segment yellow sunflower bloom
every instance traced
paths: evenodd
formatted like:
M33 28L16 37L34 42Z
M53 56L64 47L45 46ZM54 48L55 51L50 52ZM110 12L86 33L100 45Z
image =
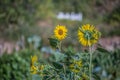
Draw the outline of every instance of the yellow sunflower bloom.
M62 40L65 39L65 38L67 34L67 30L65 26L63 26L57 25L54 31L54 35L58 40Z
M31 56L31 62L33 66L34 64L38 59L39 58L35 55L33 56Z
M97 30L96 30L94 26L89 24L85 24L87 25L83 25L83 26L79 28L78 33L78 38L80 43L84 46L90 46L96 43L97 43L97 42L100 37L100 32Z
M82 65L82 60L77 60L79 61L74 61L73 63L69 65L70 70L75 73L79 73L81 68L83 64Z
M32 74L36 74L38 69L37 66L32 65L31 68L31 70L30 70Z

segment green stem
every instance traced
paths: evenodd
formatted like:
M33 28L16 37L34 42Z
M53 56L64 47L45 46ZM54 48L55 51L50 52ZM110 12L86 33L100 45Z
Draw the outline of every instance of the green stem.
M62 41L60 41L59 46L59 48L58 46L60 53L62 50L62 45L61 47Z
M89 76L90 80L92 80L92 51L90 46L89 48L90 58L89 71Z
M63 65L64 71L64 76L66 79L66 70L65 65Z
M76 73L75 76L75 80L77 80L76 77Z

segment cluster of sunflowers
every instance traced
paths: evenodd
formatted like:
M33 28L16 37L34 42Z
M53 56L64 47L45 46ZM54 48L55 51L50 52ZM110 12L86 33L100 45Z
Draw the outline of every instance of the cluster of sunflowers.
M62 40L66 38L68 33L68 31L66 27L61 25L57 25L54 31L54 35L50 38L49 39L50 43L53 48L56 48L53 50L59 49L56 51L60 52L55 54L57 54L57 56L54 54L49 57L46 61L48 61L47 65L40 65L38 62L38 58L37 56L33 56L31 59L31 72L34 74L40 74L40 76L42 76L41 80L91 80L92 78L92 52L91 47L96 43L97 43L101 35L101 34L94 26L89 24L82 25L84 26L79 27L78 32L78 39L81 44L81 45L90 47L89 48L89 52L87 53L81 53L75 54L72 50L64 51L62 49L62 45L61 47ZM81 54L85 54L86 58L85 57L81 57ZM57 59L55 58L61 58L59 59L55 60ZM50 58L53 57L53 59ZM89 53L89 57L88 55Z
M37 63L38 59L39 58L35 55L31 57L31 73L34 74L38 73L39 72L41 76L44 69L45 66L43 65L38 65Z
M87 24L85 25L84 25L78 29L78 38L80 43L84 46L90 46L96 43L100 37L100 32L96 29L95 28L93 25ZM68 30L67 30L65 26L61 26L59 25L55 28L54 33L55 38L56 38L61 41L61 40L65 39L65 38L67 35Z

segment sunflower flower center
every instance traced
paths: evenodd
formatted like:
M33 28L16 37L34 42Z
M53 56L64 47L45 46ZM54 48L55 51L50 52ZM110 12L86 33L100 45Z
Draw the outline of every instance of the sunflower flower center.
M59 29L58 34L61 35L63 34L63 30Z

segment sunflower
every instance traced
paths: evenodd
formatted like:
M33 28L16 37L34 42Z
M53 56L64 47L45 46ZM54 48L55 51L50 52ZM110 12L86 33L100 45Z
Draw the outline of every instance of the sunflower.
M33 56L31 56L31 64L34 65L34 64L38 59L39 58L35 55Z
M76 73L80 72L81 67L83 66L82 61L83 60L79 60L77 61L73 61L72 64L69 65L69 69L73 72Z
M38 69L38 67L33 65L32 65L30 70L32 74L36 74Z
M37 62L38 61L38 57L35 55L33 56L31 56L31 69L30 70L32 74L36 74L38 69L38 67L34 65L36 61Z
M54 31L54 34L55 38L59 39L57 40L61 40L65 39L65 38L67 34L67 30L65 26L63 26L57 25Z
M94 26L89 24L85 24L87 25L83 25L83 26L79 28L78 33L78 38L80 43L84 46L90 46L96 43L97 43L97 42L100 37L100 32L97 30L96 30Z

